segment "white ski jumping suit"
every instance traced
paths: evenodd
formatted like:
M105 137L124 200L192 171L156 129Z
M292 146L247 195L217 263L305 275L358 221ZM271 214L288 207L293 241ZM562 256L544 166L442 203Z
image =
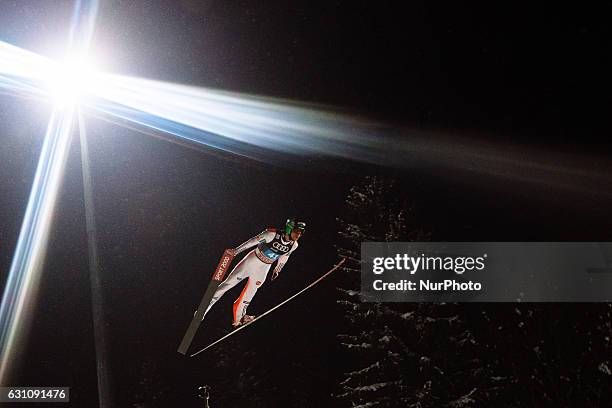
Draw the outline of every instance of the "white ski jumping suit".
M272 263L277 262L274 273L278 275L291 254L298 246L297 241L290 240L286 241L283 232L269 227L263 232L243 243L235 249L236 255L256 245L233 269L224 281L219 285L205 314L206 315L215 302L219 299L229 290L246 278L247 282L240 295L233 304L233 314L234 324L238 324L246 313L246 309L259 288L264 282Z

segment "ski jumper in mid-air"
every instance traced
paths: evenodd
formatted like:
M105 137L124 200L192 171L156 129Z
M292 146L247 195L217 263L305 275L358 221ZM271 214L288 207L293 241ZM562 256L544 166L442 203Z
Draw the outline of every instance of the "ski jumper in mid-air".
M227 291L246 279L246 283L240 295L233 304L233 326L237 327L250 322L256 317L245 314L247 308L259 288L264 282L273 263L277 262L272 275L272 280L276 279L290 256L298 247L298 241L306 227L306 223L290 217L286 222L284 230L278 230L274 228L269 228L240 245L232 250L235 256L255 246L234 268L223 282L218 287L204 315L209 311L215 302L223 296Z

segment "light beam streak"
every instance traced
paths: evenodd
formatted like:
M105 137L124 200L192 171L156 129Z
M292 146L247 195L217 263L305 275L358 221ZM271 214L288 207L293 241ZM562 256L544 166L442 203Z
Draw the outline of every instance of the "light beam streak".
M380 124L316 107L284 100L251 96L163 82L113 75L104 75L102 82L106 85L97 89L95 100L91 107L158 130L167 132L194 142L249 156L249 149L255 147L296 155L322 154L369 162L381 162L384 158L383 151L369 148L383 141L384 135Z
M93 184L90 164L86 125L80 110L77 115L78 119L79 136L81 151L81 160L83 179L84 201L89 263L91 298L95 348L96 356L96 367L97 371L99 404L100 408L113 407L111 394L109 361L107 357L108 349L106 335L106 323L104 305L104 300L98 252L98 247L95 216L95 207L93 197Z
M49 233L70 144L70 136L72 129L74 108L54 111L50 119L23 221L0 307L0 384L9 386L7 375L17 359L16 345L20 344L25 334L24 328L29 326L36 298L37 291L49 238Z
M468 181L474 175L578 193L612 198L612 177L600 168L612 168L610 162L590 163L588 157L539 151L528 147L520 148L499 142L495 143L436 132L387 125L336 111L327 107L303 104L292 101L240 94L150 80L104 74L102 82L106 85L96 91L96 97L89 107L174 136L182 140L265 161L265 151L275 151L292 155L338 157L358 162L396 168L449 170L453 178L459 175Z
M7 43L0 41L0 89L8 90L24 96L32 96L41 97L46 93L41 89L41 85L44 81L45 77L45 68L51 64L51 60Z

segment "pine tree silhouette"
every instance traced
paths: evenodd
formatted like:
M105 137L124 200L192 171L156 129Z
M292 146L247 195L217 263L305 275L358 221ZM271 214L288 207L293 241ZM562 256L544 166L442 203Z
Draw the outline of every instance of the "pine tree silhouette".
M611 304L460 304L426 303L362 303L359 298L360 278L360 243L366 241L428 241L432 234L418 222L407 196L392 178L368 177L351 189L346 199L346 210L338 220L340 240L337 252L348 259L340 282L338 304L345 316L338 337L346 370L334 397L346 407L496 407L573 406L594 407L607 406L612 396L611 357L612 353Z

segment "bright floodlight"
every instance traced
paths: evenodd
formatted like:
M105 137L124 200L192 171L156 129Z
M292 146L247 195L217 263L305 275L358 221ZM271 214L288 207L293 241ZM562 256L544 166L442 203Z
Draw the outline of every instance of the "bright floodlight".
M50 72L45 74L48 92L57 105L62 106L70 105L78 103L81 98L91 91L96 82L95 73L93 66L90 62L84 59L68 59L61 62L51 64L49 68Z

